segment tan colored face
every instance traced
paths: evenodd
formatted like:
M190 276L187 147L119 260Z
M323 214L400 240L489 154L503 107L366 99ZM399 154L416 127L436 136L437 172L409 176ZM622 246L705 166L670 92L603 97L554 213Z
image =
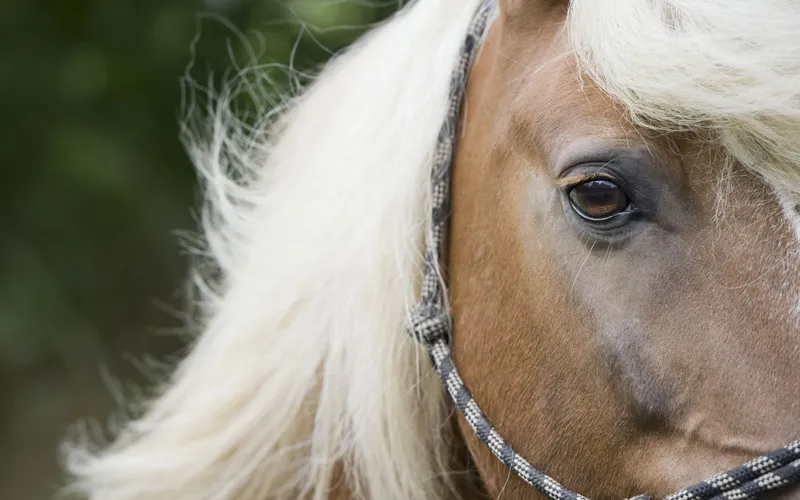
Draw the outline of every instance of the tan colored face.
M454 359L476 400L499 431L523 456L566 486L592 498L621 498L643 493L665 495L800 437L800 262L795 234L774 195L763 183L735 165L725 169L712 141L699 136L660 136L634 128L608 98L579 76L561 38L565 13L563 2L506 1L471 74L453 181L453 213L448 267L455 322ZM461 431L489 494L507 499L535 497L534 490L509 473L461 421Z

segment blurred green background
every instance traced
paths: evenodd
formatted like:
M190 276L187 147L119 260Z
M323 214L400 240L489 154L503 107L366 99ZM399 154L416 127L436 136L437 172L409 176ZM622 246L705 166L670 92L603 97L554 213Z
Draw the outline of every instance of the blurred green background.
M62 481L57 462L57 445L77 419L90 416L103 423L116 405L113 395L117 384L147 384L141 361L147 357L163 360L180 353L188 260L176 232L197 229L194 216L200 199L195 175L178 137L183 95L181 80L187 73L204 85L212 74L219 81L226 71L255 57L259 63L291 64L298 70L314 68L398 7L400 0L385 1L299 0L5 0L0 17L0 213L0 500L49 500ZM275 68L273 77L288 90L286 72Z

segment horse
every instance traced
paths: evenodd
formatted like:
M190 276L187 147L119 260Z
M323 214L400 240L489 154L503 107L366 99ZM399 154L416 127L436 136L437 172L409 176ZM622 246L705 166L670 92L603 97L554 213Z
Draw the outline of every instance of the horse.
M85 437L64 446L70 493L93 500L213 500L316 499L594 498L661 497L697 482L672 499L746 498L797 478L800 426L800 98L800 5L788 0L416 0L329 61L307 88L254 127L244 125L231 110L232 93L221 93L206 126L187 131L185 144L206 185L204 261L197 266L201 330L172 374L104 447ZM782 489L780 498L799 499L797 489Z

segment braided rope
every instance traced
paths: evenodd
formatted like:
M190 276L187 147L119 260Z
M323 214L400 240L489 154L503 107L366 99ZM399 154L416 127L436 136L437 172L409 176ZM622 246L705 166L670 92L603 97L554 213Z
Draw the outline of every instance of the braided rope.
M520 455L500 436L480 409L456 369L451 352L452 323L446 299L444 284L438 270L439 256L442 252L449 216L451 170L457 129L470 66L485 30L490 12L494 5L493 0L483 0L469 27L451 80L449 105L446 117L439 134L433 160L432 179L432 230L426 241L425 264L420 301L411 313L408 326L409 333L420 343L427 346L435 369L444 383L452 400L481 441L488 446L494 455L524 481L552 500L589 500L570 490L534 467ZM761 493L791 484L800 482L800 439L778 450L755 459L738 468L721 473L669 496L664 500L748 500ZM650 498L641 494L633 499L642 500Z
M665 500L738 500L752 498L757 494L796 482L800 479L800 439L782 448L754 459L737 468L724 472L719 473L701 482L668 496Z
M463 415L469 425L483 443L487 445L494 455L524 481L552 499L567 500L588 500L587 498L568 489L549 476L535 468L509 445L494 428L480 409L458 373L453 362L450 347L443 338L436 341L430 348L431 356L436 370L444 382L449 395Z

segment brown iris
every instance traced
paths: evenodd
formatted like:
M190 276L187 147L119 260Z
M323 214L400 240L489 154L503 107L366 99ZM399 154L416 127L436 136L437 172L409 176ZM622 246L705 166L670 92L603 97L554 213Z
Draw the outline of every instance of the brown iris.
M603 220L618 214L628 207L629 201L623 190L612 181L601 179L594 179L576 185L570 190L568 195L573 208L583 217L590 220Z

